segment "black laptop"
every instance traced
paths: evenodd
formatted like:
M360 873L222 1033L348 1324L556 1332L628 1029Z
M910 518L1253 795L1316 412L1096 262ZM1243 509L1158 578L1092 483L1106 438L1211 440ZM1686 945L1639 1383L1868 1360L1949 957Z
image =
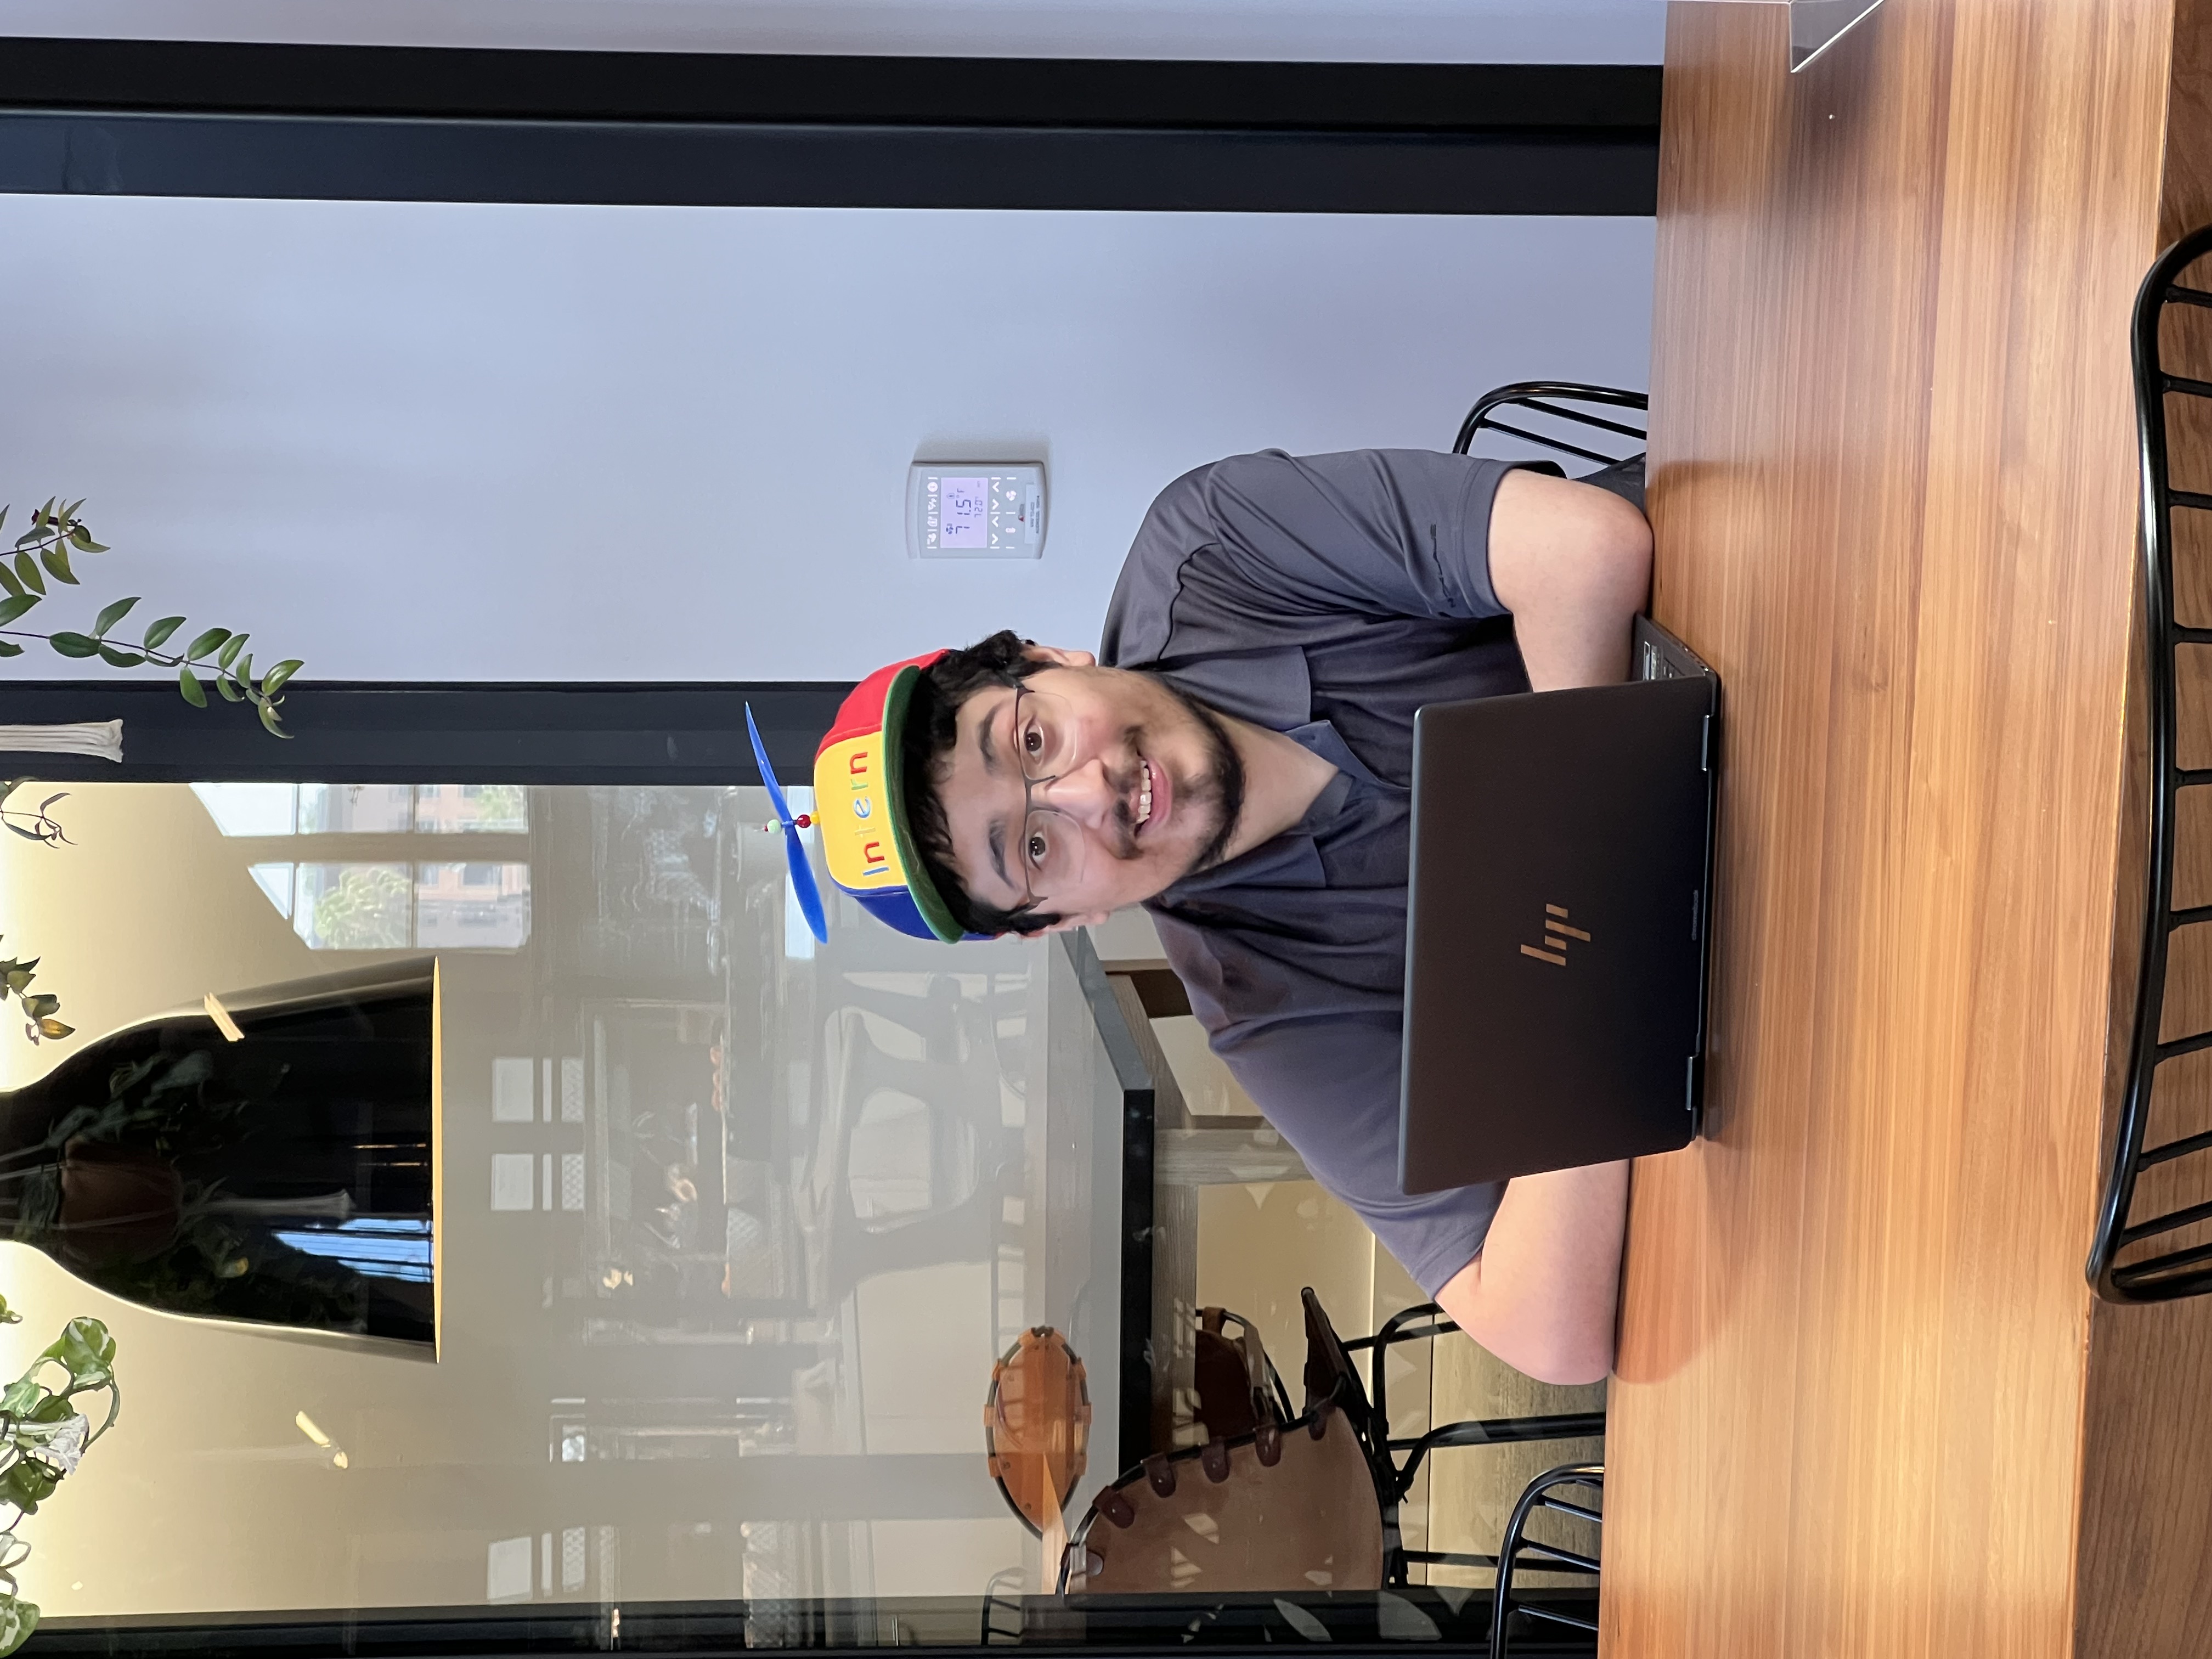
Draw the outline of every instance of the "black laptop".
M1401 1186L1409 1194L1676 1149L1697 1134L1701 1105L1720 714L1719 682L1711 669L1664 629L1639 617L1632 642L1633 679L1621 684L1426 706L1416 716L1400 1152Z

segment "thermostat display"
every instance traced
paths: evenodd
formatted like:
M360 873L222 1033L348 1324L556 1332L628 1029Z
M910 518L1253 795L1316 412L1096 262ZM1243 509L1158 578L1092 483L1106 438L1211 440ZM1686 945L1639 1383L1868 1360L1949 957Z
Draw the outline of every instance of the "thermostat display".
M1044 537L1045 494L1044 470L1040 463L916 463L910 468L907 506L908 549L915 557L1040 557Z

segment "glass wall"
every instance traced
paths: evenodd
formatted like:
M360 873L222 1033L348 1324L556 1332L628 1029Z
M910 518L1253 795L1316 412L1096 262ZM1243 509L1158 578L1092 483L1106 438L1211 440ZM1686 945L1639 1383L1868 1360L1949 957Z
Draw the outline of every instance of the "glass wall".
M368 1632L404 1608L451 1619L555 1618L564 1644L687 1643L710 1628L750 1645L1010 1640L1306 1639L1315 1631L1475 1635L1464 1589L1345 1593L1306 1571L1267 1595L1206 1595L1203 1550L1143 1595L1056 1597L1063 1542L1017 1516L985 1429L999 1360L1045 1328L1079 1361L1089 1420L1066 1522L1144 1454L1202 1443L1188 1334L1200 1300L1242 1304L1298 1391L1298 1288L1319 1283L1352 1336L1414 1299L1362 1229L1279 1152L1239 1151L1237 1102L1179 1058L1199 1114L1153 1146L1154 1073L1181 1113L1172 1068L1141 1036L1190 1047L1176 1020L1123 1022L1088 947L1044 939L946 947L897 936L832 892L826 943L799 918L764 791L735 787L206 785L76 785L55 808L70 844L0 840L1 951L31 958L76 1036L40 1042L0 1032L0 1084L24 1100L38 1080L158 1016L252 1023L331 979L434 965L434 1226L370 1212L359 1182L298 1198L270 1237L368 1280L434 1290L434 1343L184 1316L94 1289L64 1249L0 1249L0 1290L24 1322L0 1329L0 1358L15 1376L72 1316L96 1316L113 1331L126 1411L21 1532L35 1550L18 1576L46 1618L40 1644L104 1641L116 1621L232 1623L344 1613ZM1426 1426L1427 1359L1393 1361L1398 1427ZM1376 1506L1358 1464L1350 1486L1301 1503ZM400 1144L365 1118L352 1143L363 1159ZM1422 1488L1402 1516L1407 1541L1423 1541Z

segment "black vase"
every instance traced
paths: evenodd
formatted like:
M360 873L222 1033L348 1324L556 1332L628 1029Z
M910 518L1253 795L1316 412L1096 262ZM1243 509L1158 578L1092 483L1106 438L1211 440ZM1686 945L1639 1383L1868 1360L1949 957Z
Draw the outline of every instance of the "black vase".
M0 1234L42 1250L76 1275L120 1297L169 1312L425 1344L434 1342L433 1108L434 964L421 960L213 998L203 1012L165 1014L81 1047L40 1080L0 1097Z

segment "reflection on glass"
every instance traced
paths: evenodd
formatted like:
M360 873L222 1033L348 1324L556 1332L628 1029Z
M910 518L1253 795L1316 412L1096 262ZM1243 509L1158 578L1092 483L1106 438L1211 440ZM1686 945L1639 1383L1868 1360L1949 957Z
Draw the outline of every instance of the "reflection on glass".
M526 790L520 785L480 785L446 784L416 786L415 828L423 833L526 833L529 828Z
M523 863L426 863L416 866L415 944L423 949L513 949L527 940L531 925L530 866Z
M224 836L276 836L293 835L295 831L299 786L287 783L194 783L191 788Z
M409 866L400 864L333 863L296 866L291 920L295 932L313 950L400 950L410 946L412 885Z
M426 965L303 981L222 998L228 1030L204 1010L148 1019L77 1048L49 1073L0 1099L0 1231L113 1295L167 1311L428 1343L433 1340L430 1246L433 979Z
M987 1585L1047 1586L1037 1545L998 1495L986 1465L981 1408L994 1364L1026 1328L1050 1324L1085 1355L1094 1376L1093 1486L1117 1471L1119 1092L1056 945L1040 939L949 947L896 936L832 896L830 942L795 951L781 843L761 789L642 787L409 789L404 822L391 795L105 785L76 787L84 843L67 860L0 848L0 879L40 883L53 938L137 871L132 959L62 949L43 967L96 1024L120 1026L216 987L305 977L330 950L436 951L443 989L441 1206L434 1255L420 1218L383 1210L272 1222L271 1244L407 1292L433 1272L444 1317L435 1365L376 1361L222 1332L179 1331L10 1266L5 1291L33 1315L99 1312L145 1370L131 1400L137 1499L56 1510L27 1587L54 1619L192 1611L613 1602L749 1598L742 1645L876 1629L874 1607L958 1601L945 1628L974 1634ZM167 1565L180 1528L222 1526L229 1547ZM303 1411L348 1457L343 1470L292 1424Z
M385 834L406 831L410 828L411 787L405 785L340 785L309 784L299 786L298 833L304 834L331 833Z
M300 784L254 782L202 782L190 787L224 836L270 837L317 834L378 835L476 833L526 834L529 829L526 790L520 785Z
M525 862L496 863L350 864L256 863L247 867L252 882L311 949L330 951L430 950L513 950L527 941L531 927L531 871Z

